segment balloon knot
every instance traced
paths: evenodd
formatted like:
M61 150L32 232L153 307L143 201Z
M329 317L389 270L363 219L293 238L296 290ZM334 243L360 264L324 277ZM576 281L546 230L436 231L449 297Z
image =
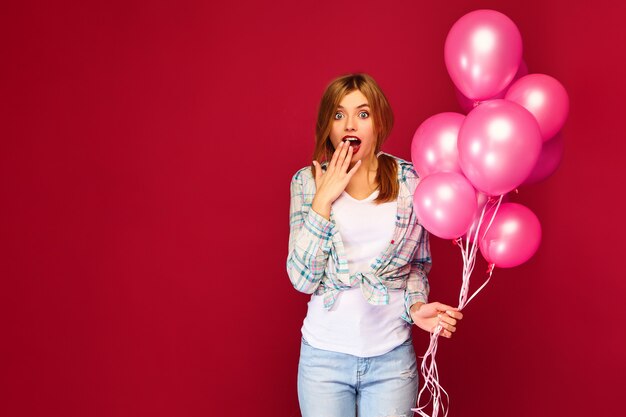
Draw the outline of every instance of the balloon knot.
M495 266L495 264L493 263L491 264L489 264L487 271L488 274L491 274Z

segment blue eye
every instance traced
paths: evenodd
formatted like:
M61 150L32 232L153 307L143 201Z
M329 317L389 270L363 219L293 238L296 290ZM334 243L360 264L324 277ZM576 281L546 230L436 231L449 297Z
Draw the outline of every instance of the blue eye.
M343 118L343 114L341 112L337 112L336 114L335 112L334 118L337 120Z
M359 117L364 118L365 118L369 117L369 113L366 111L362 111L359 113Z

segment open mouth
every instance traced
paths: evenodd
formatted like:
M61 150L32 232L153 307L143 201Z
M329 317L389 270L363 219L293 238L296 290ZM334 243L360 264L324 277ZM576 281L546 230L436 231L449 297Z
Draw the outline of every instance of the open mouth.
M354 156L358 151L360 147L361 141L358 137L349 136L345 136L342 140L343 142L347 142L349 143L352 150L352 155Z
M352 146L355 147L361 144L361 140L359 138L355 137L349 137L347 136L342 139L343 142L349 142L351 147Z

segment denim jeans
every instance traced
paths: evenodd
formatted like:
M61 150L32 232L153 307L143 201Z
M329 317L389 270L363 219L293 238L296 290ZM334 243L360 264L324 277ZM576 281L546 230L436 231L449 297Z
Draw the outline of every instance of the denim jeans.
M418 382L416 358L411 338L385 355L365 358L314 348L303 337L298 370L298 395L302 417L354 417L357 413L359 417L384 417L399 416L412 417L413 413L410 409L414 407L418 388Z

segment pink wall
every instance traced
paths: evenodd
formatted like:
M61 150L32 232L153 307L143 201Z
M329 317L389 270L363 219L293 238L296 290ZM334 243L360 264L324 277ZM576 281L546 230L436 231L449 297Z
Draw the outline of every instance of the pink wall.
M408 159L411 134L424 119L438 112L459 110L443 62L444 36L457 18L477 8L496 8L516 21L524 39L524 58L532 72L546 72L563 82L571 97L571 113L565 128L566 153L560 170L546 182L521 190L516 198L536 211L545 229L541 249L528 264L509 270L496 269L493 281L468 307L458 335L439 344L441 381L452 397L451 416L575 416L619 414L626 370L624 334L624 183L625 9L620 1L338 1L141 2L13 2L2 14L0 195L1 275L0 310L2 319L0 416L299 416L295 383L301 324L308 296L293 291L285 271L288 234L289 181L294 171L310 162L315 112L323 88L335 75L362 70L376 77L390 99L397 121L386 151ZM433 238L432 298L454 304L460 281L460 255L449 242ZM427 334L415 331L418 354L427 346ZM473 280L478 285L485 273L481 263Z

